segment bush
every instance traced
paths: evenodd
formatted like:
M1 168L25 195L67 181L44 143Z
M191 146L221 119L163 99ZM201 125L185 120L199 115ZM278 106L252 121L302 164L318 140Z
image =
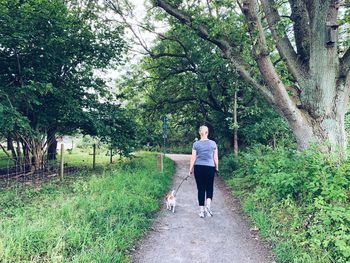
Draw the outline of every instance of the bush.
M335 158L325 156L314 148L301 153L283 148L273 150L267 147L259 146L241 154L237 160L230 156L224 158L221 163L221 171L227 182L241 199L243 208L250 216L267 238L274 243L274 250L277 257L281 262L334 262L343 263L350 261L350 207L349 203L350 183L350 160L341 163Z

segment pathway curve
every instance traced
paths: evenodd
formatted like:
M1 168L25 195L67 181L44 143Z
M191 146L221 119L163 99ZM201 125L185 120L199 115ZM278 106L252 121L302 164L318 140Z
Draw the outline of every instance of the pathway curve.
M192 177L183 183L177 194L177 204L175 214L165 209L165 204L159 213L150 232L139 244L133 256L131 261L137 263L240 263L268 263L272 262L268 249L264 247L255 235L251 232L248 224L239 211L238 203L231 196L226 188L221 181L216 178L212 205L213 217L200 218L198 214L197 195L195 180ZM173 184L173 188L177 187L183 178L187 176L190 157L189 155L171 155L167 156L175 161L176 169Z

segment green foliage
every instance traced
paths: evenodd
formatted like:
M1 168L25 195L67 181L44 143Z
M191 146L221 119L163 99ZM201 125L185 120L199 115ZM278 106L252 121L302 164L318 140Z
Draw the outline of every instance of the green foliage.
M129 102L128 107L138 110L141 122L144 126L142 132L153 145L162 142L161 131L161 116L166 113L169 118L169 130L168 143L172 148L181 145L190 145L198 135L197 130L199 126L205 124L209 126L210 132L209 136L220 144L220 150L224 152L232 150L233 134L232 114L234 93L238 89L238 131L239 145L248 146L256 142L270 144L274 135L279 140L284 137L289 137L290 133L285 122L270 108L262 97L248 85L241 78L226 59L222 58L220 51L210 43L198 38L195 33L186 27L170 21L170 29L159 38L151 51L150 56L145 58L140 66L133 68L118 85L121 97ZM227 31L227 35L234 41L247 43L248 39L240 17L227 11L227 17L223 12L222 16L226 17L224 22L215 21L215 26L223 28L223 23L228 27L237 23L237 28ZM248 43L240 52L250 52Z
M128 156L134 149L138 144L136 136L137 130L139 127L134 118L131 111L126 110L118 105L107 103L100 103L96 106L96 110L87 113L89 120L89 127L93 127L85 133L96 136L104 143L114 150L119 154L124 156Z
M228 183L242 200L243 208L251 217L260 230L262 235L270 240L274 245L274 253L281 262L350 262L350 240L349 236L350 228L350 207L349 203L350 183L350 161L341 162L331 157L327 157L315 149L311 149L302 153L280 147L274 151L267 147L260 146L243 153L237 160L227 156L221 163L221 172L225 177Z
M104 70L113 68L121 63L121 55L124 51L123 27L105 16L104 6L94 1L29 0L21 1L0 0L0 58L1 62L0 73L0 136L10 138L16 141L24 139L28 141L44 137L49 130L53 136L59 134L70 134L80 130L88 134L100 136L105 140L114 141L113 147L121 147L120 152L125 153L130 151L125 145L128 139L132 140L133 129L125 126L126 113L115 103L116 99L96 70ZM102 115L111 114L116 120L106 124L103 116L99 116L98 112ZM115 132L125 133L129 131L130 137L121 136L119 141L115 143ZM108 126L109 134L101 129L102 125ZM106 100L110 103L100 103ZM34 152L28 145L24 145ZM123 138L124 142L120 143Z
M153 214L159 209L159 200L169 186L174 168L173 163L166 158L165 177L156 170L156 162L154 154L148 154L125 163L101 176L89 175L80 178L75 175L69 182L60 183L54 182L43 185L39 188L25 187L0 192L1 215L0 230L0 257L3 262L128 262L128 251L146 230L150 225Z

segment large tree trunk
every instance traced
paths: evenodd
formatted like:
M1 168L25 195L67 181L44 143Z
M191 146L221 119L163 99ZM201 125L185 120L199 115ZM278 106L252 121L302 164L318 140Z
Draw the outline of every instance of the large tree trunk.
M280 19L273 0L262 0L262 5L279 54L284 60L291 74L295 79L299 87L294 95L300 103L295 103L288 93L286 88L278 75L270 57L264 31L259 14L256 0L245 0L242 10L247 20L249 31L253 40L253 56L264 79L274 99L271 103L281 115L286 119L296 138L298 145L301 150L308 148L312 144L321 144L323 149L333 151L337 148L342 150L346 149L346 140L344 124L344 117L347 109L349 93L349 84L343 77L339 78L340 70L337 46L337 18L338 8L335 1L311 1L307 19L310 24L303 25L304 29L295 33L305 35L295 40L305 42L306 37L308 41L308 46L297 43L298 49L302 49L303 53L308 52L308 56L299 59L287 37L280 37L275 28ZM306 7L297 0L291 2L299 4L299 11ZM296 28L300 29L301 25L296 24Z

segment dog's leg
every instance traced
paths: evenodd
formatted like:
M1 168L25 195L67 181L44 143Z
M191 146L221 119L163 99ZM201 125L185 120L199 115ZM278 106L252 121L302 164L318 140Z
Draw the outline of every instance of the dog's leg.
M172 208L172 212L175 213L175 203Z
M170 206L168 202L166 202L166 209L169 210L170 210Z

